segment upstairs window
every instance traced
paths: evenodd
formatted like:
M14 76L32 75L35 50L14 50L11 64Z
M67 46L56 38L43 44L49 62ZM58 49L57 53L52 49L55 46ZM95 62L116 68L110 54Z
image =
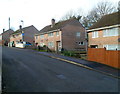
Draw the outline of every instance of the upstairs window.
M60 31L56 32L56 36L59 36L59 32Z
M44 35L40 35L40 38L44 38Z
M107 29L103 30L103 37L116 36L118 36L120 34L120 30L119 32L118 28L110 28L112 29Z
M49 33L48 36L51 37L53 36L53 32L51 33Z
M79 37L80 37L80 32L76 32L76 36Z
M92 31L92 38L98 38L98 31L94 31L93 33Z
M37 40L38 38L38 36L34 36L36 37Z

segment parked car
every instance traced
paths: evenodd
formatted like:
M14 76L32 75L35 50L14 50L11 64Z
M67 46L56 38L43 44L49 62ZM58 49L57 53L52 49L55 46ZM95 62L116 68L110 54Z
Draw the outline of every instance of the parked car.
M33 45L29 42L28 42L22 41L24 42L20 42L16 43L16 47L23 48L30 46L31 46Z

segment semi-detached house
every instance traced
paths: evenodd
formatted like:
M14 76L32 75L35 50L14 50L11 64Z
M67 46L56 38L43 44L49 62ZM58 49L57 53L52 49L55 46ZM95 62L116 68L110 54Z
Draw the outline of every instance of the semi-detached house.
M52 19L51 21L51 25L45 26L42 30L41 29L39 33L35 35L35 43L38 44L38 45L43 47L45 45L50 49L56 51L61 51L62 47L65 50L73 50L71 51L80 50L78 51L82 50L86 50L86 44L85 33L85 29L79 21L75 18L71 18L71 19L63 21L62 21L55 23L55 19Z
M108 50L120 50L120 12L114 12L116 13L109 14L104 16L96 23L91 27L90 28L88 31L87 29L88 33L88 46L91 48L104 48L104 47Z
M16 44L23 41L28 42L32 44L34 44L35 39L34 41L34 35L39 32L38 31L33 25L26 27L22 28L21 24L19 28L19 29L15 31L15 32L11 34L10 38L10 42L12 45L13 43L15 47L16 45Z

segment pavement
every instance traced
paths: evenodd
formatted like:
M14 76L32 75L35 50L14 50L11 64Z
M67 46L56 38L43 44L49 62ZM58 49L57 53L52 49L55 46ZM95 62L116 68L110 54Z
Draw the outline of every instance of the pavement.
M117 92L119 91L118 86L118 79L101 73L78 66L78 65L82 65L77 63L77 66L69 63L67 62L70 60L66 60L61 58L56 57L56 58L49 56L44 55L36 51L24 49L13 48L3 47L2 68L2 89L3 93L10 92L110 92L113 94L112 92ZM76 64L75 61L74 64Z
M116 78L119 78L120 80L120 70L106 65L98 63L99 62L96 62L85 60L72 57L64 56L59 54L47 52L36 52L38 53L49 57L56 58L56 59L59 58L65 59L62 61L67 60L77 63L84 65L83 67L97 71L103 73L107 75L112 76Z

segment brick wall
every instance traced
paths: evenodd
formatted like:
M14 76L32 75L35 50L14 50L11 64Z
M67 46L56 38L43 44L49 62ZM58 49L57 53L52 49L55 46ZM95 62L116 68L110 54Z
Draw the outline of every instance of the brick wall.
M61 41L61 31L59 31L59 36L56 36L56 32L53 32L53 36L48 36L48 34L44 34L44 38L40 38L40 35L37 36L37 40L35 35L35 43L38 43L38 45L41 45L39 44L44 43L44 45L48 46L49 41L50 42L53 42L54 43L54 47L49 48L52 50L53 50L57 51L56 50L57 41Z
M62 37L62 42L63 48L64 48L68 50L78 50L76 49L81 50L85 50L86 48L85 32L85 29L82 27L78 26L69 25L63 28ZM76 34L78 32L80 32L80 37L77 37ZM79 45L79 42L84 42L84 45Z
M118 37L119 39L120 35L118 36L117 36L103 37L103 31L102 30L98 31L99 32L98 35L100 37L96 38L92 38L92 32L89 32L88 35L89 40L88 41L88 45L90 48L90 45L98 45L98 48L103 48L103 45L108 44L120 44L120 42L118 42Z

